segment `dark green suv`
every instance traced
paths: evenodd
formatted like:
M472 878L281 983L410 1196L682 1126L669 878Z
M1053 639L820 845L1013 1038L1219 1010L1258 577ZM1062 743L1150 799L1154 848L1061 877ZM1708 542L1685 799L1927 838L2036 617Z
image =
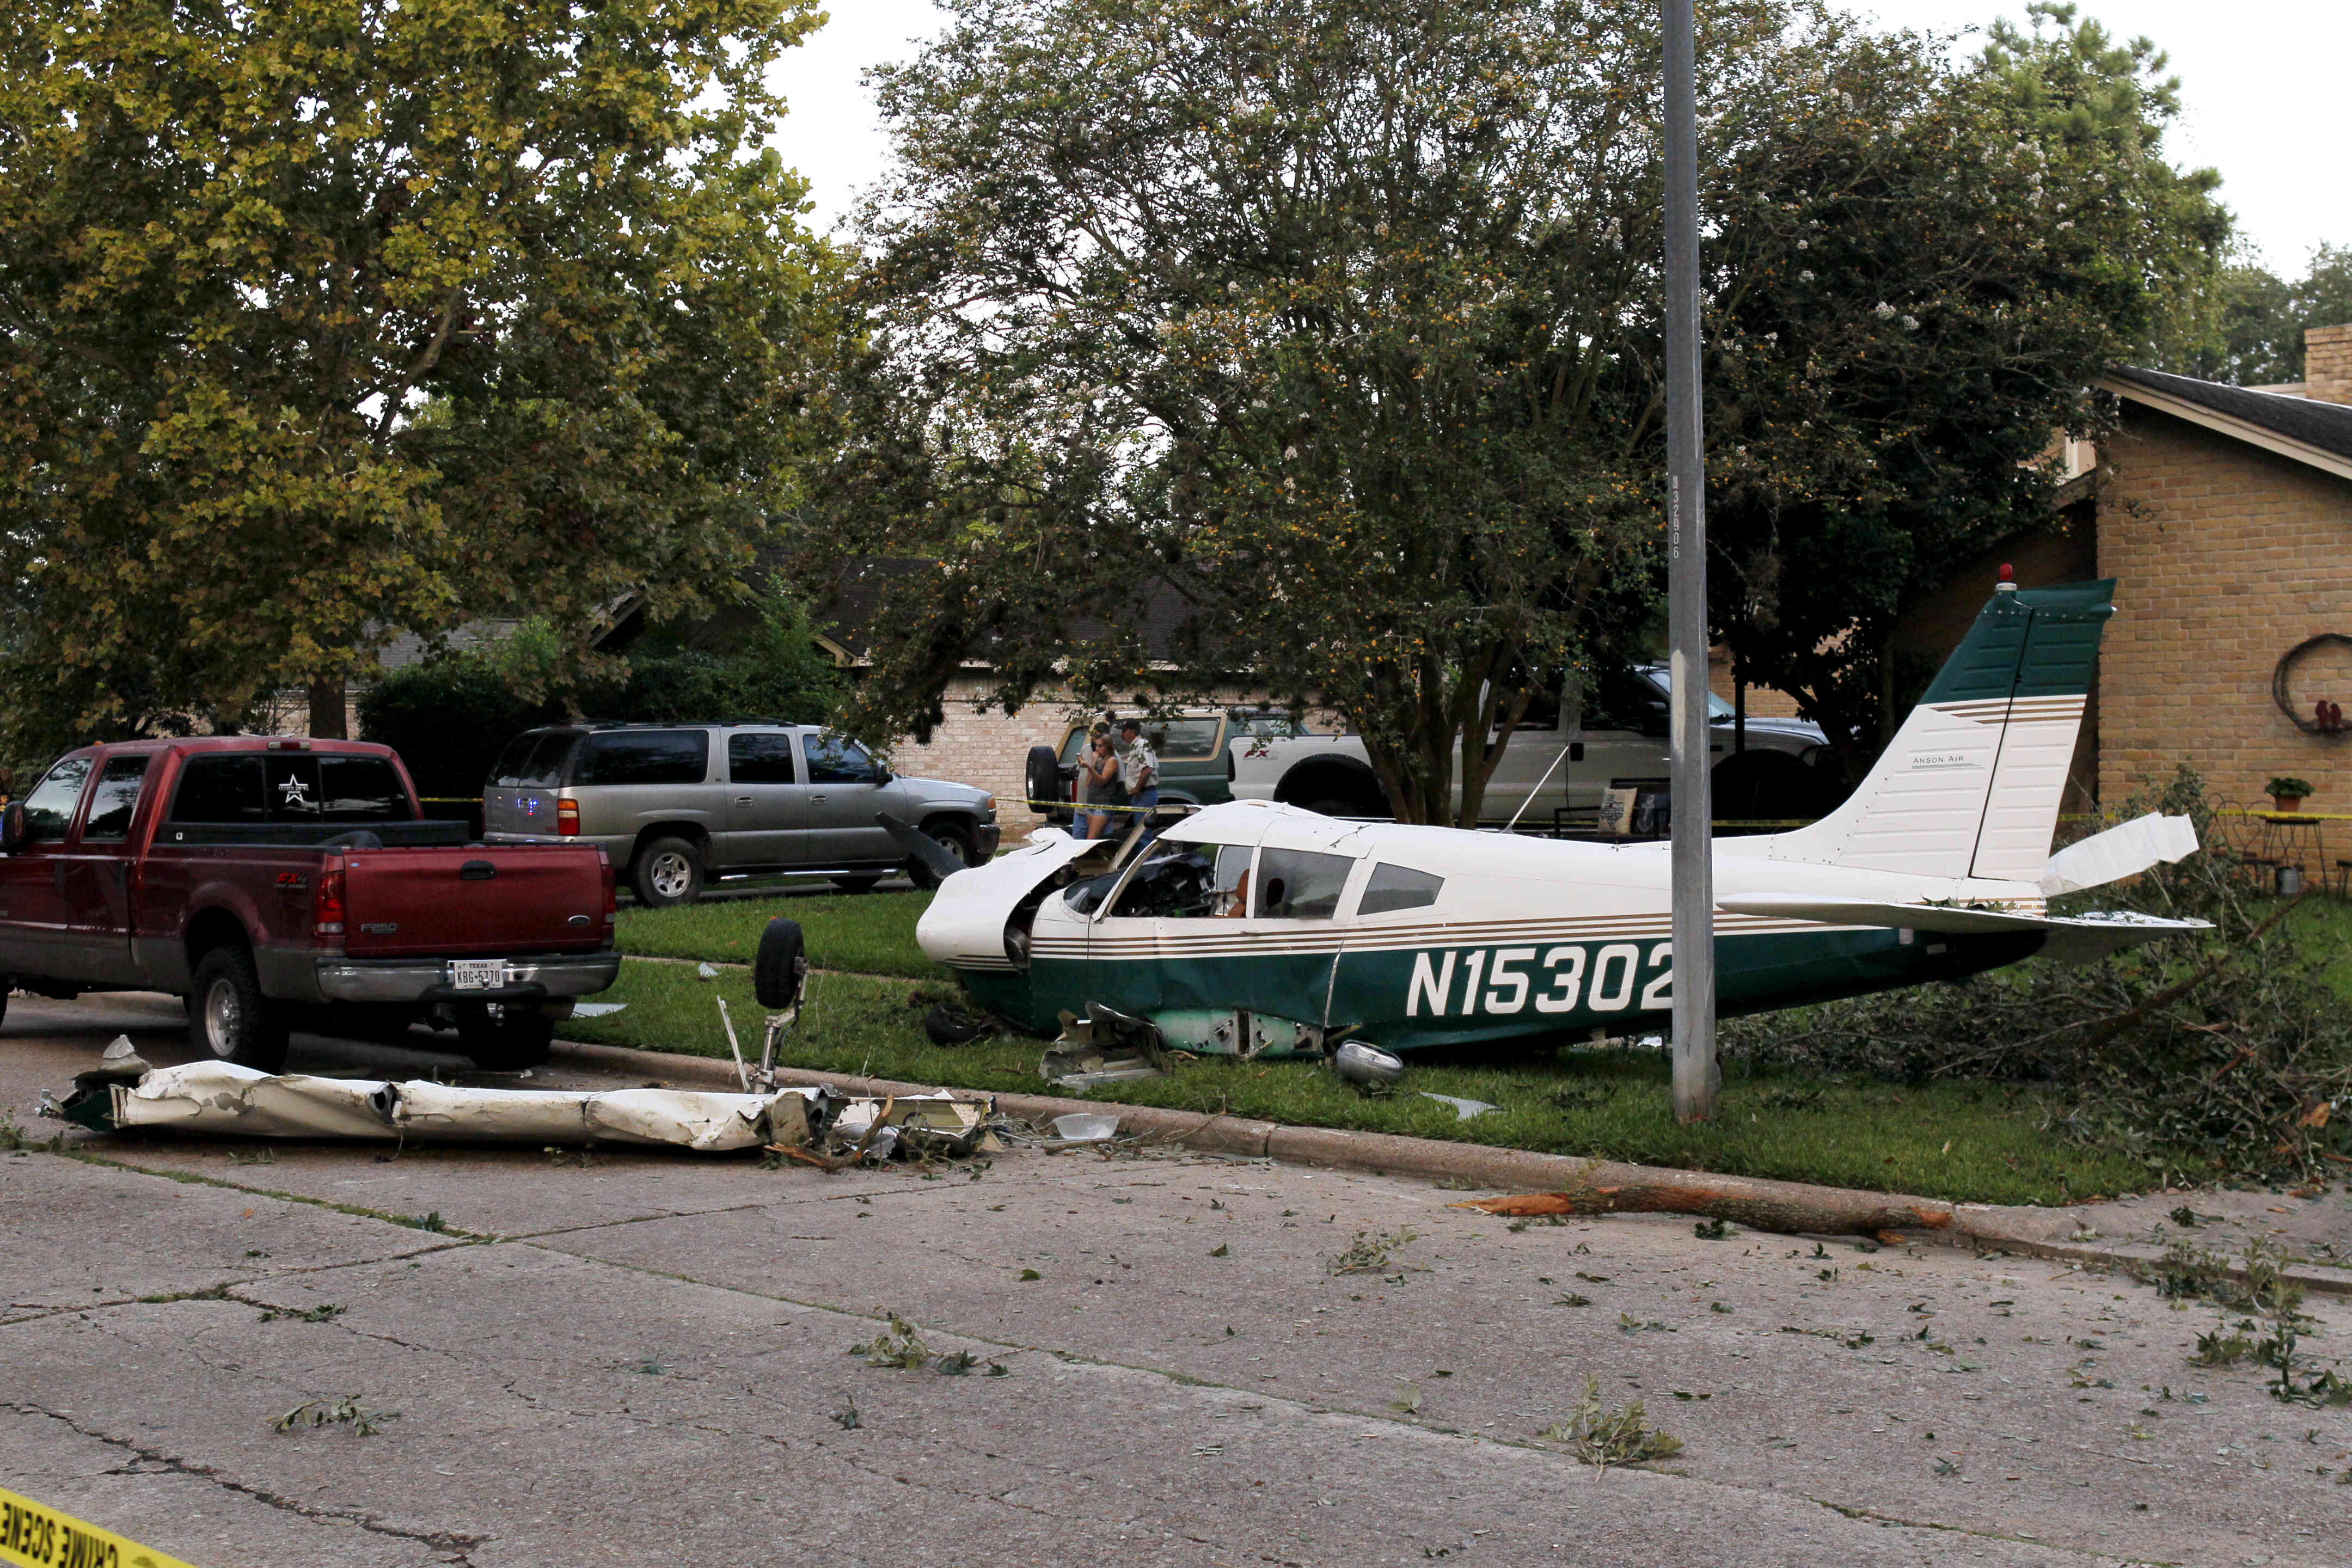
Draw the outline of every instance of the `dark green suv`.
M1230 801L1234 765L1230 748L1234 741L1285 738L1305 732L1287 710L1235 709L1180 710L1171 717L1141 720L1143 735L1159 760L1160 801L1163 806L1203 806ZM1072 823L1078 762L1094 722L1108 722L1116 735L1118 716L1069 725L1058 748L1040 744L1030 749L1025 776L1030 806L1056 826Z

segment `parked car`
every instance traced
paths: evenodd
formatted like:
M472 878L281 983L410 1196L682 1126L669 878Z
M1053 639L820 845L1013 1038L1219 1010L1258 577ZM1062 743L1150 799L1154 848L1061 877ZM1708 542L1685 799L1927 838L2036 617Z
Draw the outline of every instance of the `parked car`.
M187 999L193 1043L204 1052L269 1072L281 1068L294 1024L372 1036L403 1035L418 1020L456 1028L460 1047L484 1067L515 1068L544 1059L557 1018L615 979L614 875L607 858L590 846L495 849L467 842L466 823L425 821L399 758L381 744L286 738L220 737L87 746L68 753L0 817L0 968L12 986L55 998L110 990L170 991Z
M1143 736L1158 756L1161 805L1171 807L1216 805L1234 798L1231 786L1234 765L1230 744L1237 739L1267 739L1306 732L1287 710L1235 708L1183 710L1170 718L1143 721ZM1024 772L1031 806L1053 824L1067 826L1075 817L1075 787L1078 763L1094 720L1068 725L1058 746L1042 744L1031 747Z
M1664 664L1649 664L1612 669L1587 693L1552 693L1539 699L1512 734L1486 789L1481 819L1501 824L1521 814L1548 827L1556 809L1572 817L1597 811L1604 788L1654 784L1663 789L1670 773L1670 677ZM1822 729L1805 721L1748 717L1741 744L1732 705L1710 694L1714 808L1717 820L1795 820L1818 816L1843 794ZM1343 733L1233 743L1233 797L1276 800L1337 816L1382 818L1394 815L1360 737Z
M1000 838L992 795L958 783L895 775L856 742L814 727L755 721L693 724L597 724L550 727L527 731L509 744L484 786L485 841L494 844L594 844L624 868L639 901L655 908L694 901L711 879L782 872L828 877L845 890L861 891L900 869L926 887L937 879L909 858L877 820L885 812L917 826L969 865L993 856Z

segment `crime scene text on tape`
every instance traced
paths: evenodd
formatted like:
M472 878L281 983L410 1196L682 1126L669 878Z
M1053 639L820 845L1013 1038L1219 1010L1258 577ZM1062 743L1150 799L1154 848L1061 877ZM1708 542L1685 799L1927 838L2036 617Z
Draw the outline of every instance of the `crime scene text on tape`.
M25 1568L191 1568L187 1563L0 1487L0 1563Z

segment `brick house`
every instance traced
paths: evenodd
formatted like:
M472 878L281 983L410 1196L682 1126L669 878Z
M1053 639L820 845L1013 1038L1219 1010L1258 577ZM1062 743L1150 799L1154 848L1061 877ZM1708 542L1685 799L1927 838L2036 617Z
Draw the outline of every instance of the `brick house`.
M2078 751L2070 810L2095 799L2113 805L2189 762L2224 802L2262 807L2271 776L2297 775L2315 785L2307 811L2352 816L2352 731L2323 732L2315 712L2321 700L2352 704L2352 325L2309 331L2305 383L2250 389L2124 367L2098 384L2117 401L2116 427L2062 493L2058 528L1992 550L1921 612L1907 639L1923 656L1951 647L2004 561L2013 561L2021 584L2115 576L2118 611L2105 635L2096 690ZM2305 845L2298 856L2314 873L2352 855L2352 821L2326 824L2324 847Z

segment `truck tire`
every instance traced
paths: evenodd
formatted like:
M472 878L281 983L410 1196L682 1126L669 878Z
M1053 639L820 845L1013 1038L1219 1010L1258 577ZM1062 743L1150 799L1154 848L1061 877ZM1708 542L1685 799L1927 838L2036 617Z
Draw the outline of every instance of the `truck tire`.
M1050 816L1062 805L1062 775L1058 754L1053 746L1039 744L1030 747L1026 759L1024 779L1029 811Z
M264 995L251 953L241 945L222 945L206 952L194 970L188 1005L192 1045L204 1055L272 1074L283 1071L289 1048L289 1025L284 1008Z
M771 1012L782 1012L799 1000L806 976L804 936L799 923L779 916L771 920L764 929L756 952L753 974L755 996L761 1006Z
M978 860L977 851L969 827L952 820L939 820L925 826L922 831L969 868ZM910 858L907 873L916 888L927 890L936 889L942 879L919 860Z
M459 1049L484 1071L517 1071L542 1065L550 1057L555 1021L532 1006L500 1006L496 1016L488 1005L466 1005L458 1015Z
M662 908L698 901L705 881L705 868L697 847L686 838L663 836L641 846L631 869L631 883L639 903L650 908Z

